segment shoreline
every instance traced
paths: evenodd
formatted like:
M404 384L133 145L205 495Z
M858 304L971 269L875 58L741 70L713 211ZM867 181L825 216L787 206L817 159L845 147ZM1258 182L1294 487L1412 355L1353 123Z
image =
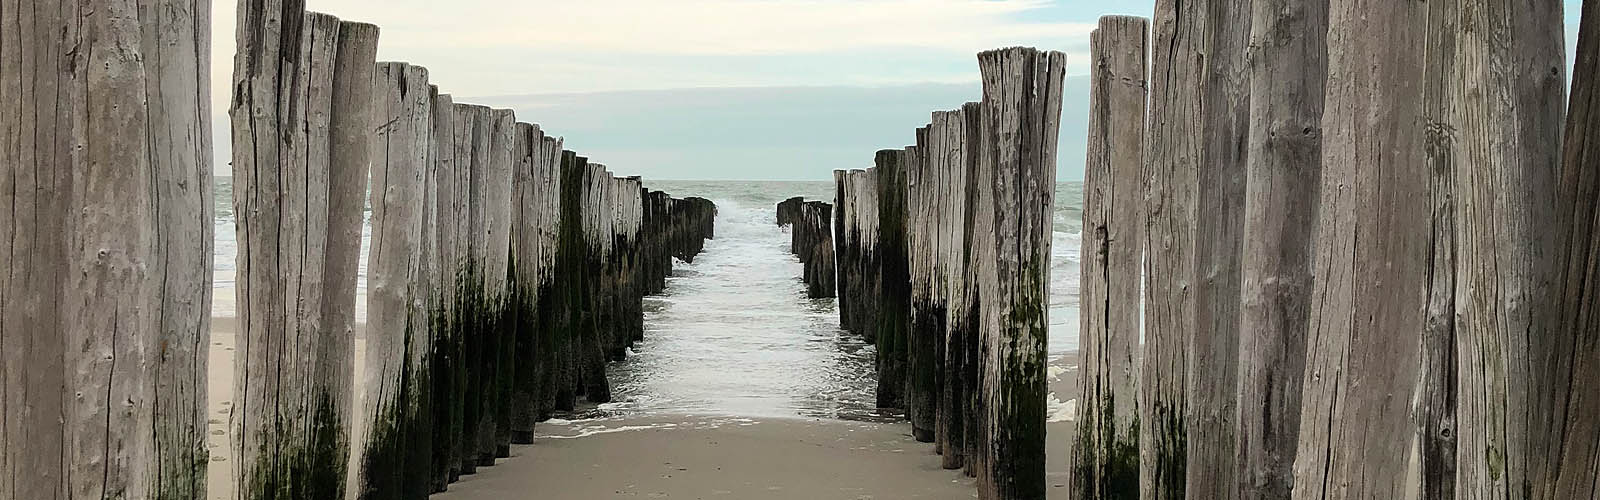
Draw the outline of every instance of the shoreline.
M909 424L797 417L751 417L672 413L652 413L573 420L554 419L537 425L535 445L513 445L512 457L452 484L449 491L432 496L439 499L536 498L552 500L606 498L750 498L777 499L849 498L976 498L975 482L958 471L943 470L932 444L914 441ZM207 499L230 500L234 493L227 427L232 395L232 362L237 328L235 317L213 317L208 374L208 449L211 454L207 475ZM1051 354L1048 380L1053 416L1046 426L1048 498L1065 498L1076 392L1077 352ZM354 348L358 368L365 349L359 326Z

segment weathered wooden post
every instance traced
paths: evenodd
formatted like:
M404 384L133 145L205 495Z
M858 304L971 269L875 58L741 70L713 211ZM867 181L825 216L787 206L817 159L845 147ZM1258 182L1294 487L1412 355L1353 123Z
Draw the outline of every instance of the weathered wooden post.
M2 2L6 23L0 34L0 133L0 204L8 223L0 238L8 253L0 266L0 470L0 497L21 499L108 498L205 498L205 378L210 323L212 227L210 117L207 77L210 19L208 3L168 0L141 4L96 1L36 6Z
M368 316L366 332L365 396L361 411L360 460L356 498L367 499L411 498L431 493L431 408L424 388L431 387L429 356L431 348L427 299L432 286L423 270L423 236L432 144L432 97L427 69L395 61L377 64L375 91L370 92L372 171L372 239L368 261Z
M1562 403L1548 402L1544 388L1571 383L1574 373L1550 371L1551 360L1563 354L1550 339L1559 324L1559 301L1530 299L1534 297L1557 297L1562 263L1546 257L1560 254L1561 232L1547 223L1559 217L1556 204L1546 202L1559 184L1565 82L1560 1L1508 2L1484 0L1443 7L1458 23L1452 33L1454 48L1428 41L1430 52L1440 51L1451 64L1441 75L1450 83L1444 98L1450 111L1442 128L1454 132L1452 141L1437 145L1453 148L1455 219L1455 334L1459 369L1455 443L1463 452L1456 455L1457 495L1470 498L1560 498L1553 489L1535 494L1528 486L1561 466L1560 443L1549 437ZM1431 146L1441 142L1430 136L1424 144Z
M487 234L484 210L484 186L488 173L490 143L494 130L488 107L456 103L455 108L455 160L457 172L457 195L461 212L457 221L463 261L458 277L457 302L457 331L461 346L461 369L457 370L462 411L461 434L457 439L458 474L475 474L479 461L478 449L483 420L485 383L482 330L487 328L487 318L491 310L491 298L487 295L485 269Z
M585 249L582 285L579 300L582 308L579 331L580 364L583 395L590 403L610 402L610 386L605 369L611 337L609 329L609 285L606 281L607 263L614 249L610 203L613 185L604 165L590 162L580 156L579 161L584 165L581 197L582 237Z
M619 311L618 336L622 351L643 339L643 299L644 295L641 240L643 227L643 187L639 176L614 179L616 217L613 228L617 238L619 269Z
M948 469L958 469L966 466L967 444L966 424L969 390L963 379L966 366L967 339L971 333L970 314L972 310L967 301L965 272L967 268L968 209L969 149L965 109L933 113L936 146L934 156L942 174L940 178L941 201L938 207L939 259L937 271L943 281L942 300L946 303L945 331L936 333L943 336L939 355L941 381L937 412L936 439L942 452L941 467Z
M878 344L883 334L879 331L878 318L883 305L878 302L879 289L882 278L879 272L878 244L880 236L879 177L879 169L874 167L866 170L853 170L856 209L853 213L856 219L851 231L854 238L855 267L853 281L860 282L855 291L858 297L853 308L857 316L853 323L869 344ZM874 161L896 162L903 153L880 151ZM885 356L880 345L877 358L881 360ZM880 384L883 383L882 365L879 361Z
M833 219L832 226L837 232L834 238L835 248L836 288L837 306L841 328L850 331L856 331L851 321L851 314L855 304L849 291L852 285L850 270L855 258L849 253L853 241L850 234L849 222L853 220L854 205L851 201L853 194L848 190L851 183L848 170L834 170L833 177L835 186Z
M791 197L777 205L776 219L778 226L787 226L792 224L799 217L802 206L805 202L804 197Z
M1227 498L1238 494L1236 461L1239 419L1238 394L1240 279L1250 98L1249 70L1246 55L1250 42L1249 20L1252 0L1219 0L1206 4L1203 24L1199 26L1204 38L1200 127L1202 153L1196 177L1194 212L1194 323L1188 347L1186 428L1186 495L1195 498Z
M1147 19L1127 16L1106 16L1099 19L1099 28L1091 34L1092 68L1087 165L1085 174L1080 279L1081 328L1080 395L1071 480L1073 499L1138 499L1139 474L1138 380L1135 365L1139 350L1144 217L1143 200L1144 122L1146 105Z
M578 339L581 316L582 281L585 277L584 256L582 206L586 160L582 160L573 152L563 150L560 163L561 175L561 201L557 273L558 301L553 309L557 317L550 321L551 326L545 337L550 338L552 358L551 379L553 389L548 396L550 408L554 410L571 411L574 407L579 382L578 373L580 366Z
M882 150L876 153L875 182L877 210L876 236L873 246L862 250L869 255L867 272L876 276L874 302L879 375L876 402L879 408L905 408L907 336L911 314L909 265L906 244L906 173L908 150Z
M341 414L349 411L350 393L348 351L332 352L350 344L326 337L341 334L351 320L329 315L354 312L339 306L352 300L334 298L354 290L333 289L329 269L347 269L359 256L357 242L330 242L330 221L349 222L348 214L332 215L331 202L337 198L342 209L358 208L348 198L359 194L329 192L331 179L339 178L344 189L361 189L344 168L366 169L365 164L333 165L335 148L364 146L348 140L332 141L332 130L349 140L349 127L368 128L370 116L360 112L332 113L337 78L361 75L360 69L338 70L345 65L371 64L370 59L338 61L340 22L332 16L302 12L296 6L252 5L241 21L241 37L234 75L236 92L233 110L235 209L239 233L239 347L235 362L234 412L231 416L238 498L268 498L298 492L307 496L333 498L345 495L348 443ZM360 157L359 153L339 152L341 159ZM352 46L346 55L367 57ZM279 51L293 48L298 54L283 54Z
M935 438L939 367L935 361L942 350L938 345L943 338L945 313L936 276L938 233L932 229L938 224L936 208L940 201L937 174L932 166L930 127L924 126L916 130L916 146L907 148L905 202L905 243L909 283L909 323L906 327L906 411L913 428L913 437L919 442L933 442Z
M515 161L515 140L516 120L512 110L494 109L489 112L490 128L489 155L481 197L473 201L483 203L485 251L484 284L487 305L484 327L480 334L483 399L478 447L480 465L493 466L496 458L509 457L510 437L508 415L504 409L508 406L515 351L506 347L514 324L509 315L509 290L512 178Z
M460 228L463 211L459 191L462 173L457 167L455 151L455 107L452 96L438 93L436 87L431 90L432 147L430 154L434 163L433 194L436 250L433 254L437 271L433 297L435 301L432 317L434 328L431 375L433 380L432 477L432 492L444 492L449 483L455 481L459 472L459 459L455 450L461 431L460 369L461 359L458 302L458 278L464 257Z
M983 392L988 402L988 473L979 474L979 497L986 499L1041 498L1045 496L1044 463L1044 430L1046 406L1047 303L1056 149L1065 60L1063 53L1013 47L979 54L984 86L981 162L988 164L980 173L979 189L992 191L991 207L981 208L974 234L983 235L981 245L993 247L992 253L979 257L993 268L984 272L982 327L988 333Z
M1238 484L1241 498L1252 500L1280 499L1290 497L1300 421L1301 390L1305 368L1307 322L1312 300L1312 251L1316 233L1322 164L1322 108L1327 71L1325 30L1328 2L1316 0L1255 0L1251 18L1253 34L1284 33L1275 43L1257 46L1251 56L1251 127L1248 145L1240 319Z
M1152 51L1149 109L1146 138L1145 241L1144 353L1140 382L1140 441L1141 499L1166 500L1183 498L1186 471L1188 354L1195 321L1196 220L1198 164L1204 146L1200 130L1201 74L1205 35L1202 31L1206 4L1173 0L1159 0L1155 7L1150 46L1162 48Z
M1551 469L1535 483L1538 491L1552 491L1551 498L1582 498L1600 489L1600 476L1594 473L1600 466L1600 396L1600 333L1600 296L1594 288L1600 281L1600 267L1591 264L1600 250L1600 196L1600 155L1600 82L1591 77L1600 72L1600 2L1586 1L1583 6L1563 147L1563 160L1558 200L1564 230L1571 229L1563 253L1566 274L1561 286L1562 322L1553 334L1553 373L1572 373L1571 381L1538 389L1547 393L1550 402L1565 402L1566 421L1556 421L1545 437L1562 451Z
M544 201L552 195L546 189L544 170L548 170L550 157L545 149L544 134L537 124L518 123L516 133L516 163L513 173L513 217L511 259L512 276L510 282L512 298L509 305L515 320L514 355L516 359L509 403L509 429L513 444L532 444L534 426L539 416L540 386L538 373L541 368L539 345L539 302L544 283L545 227L549 214L544 211Z
M1426 5L1355 0L1334 0L1329 4L1328 75L1323 123L1321 214L1313 255L1316 274L1314 280L1293 492L1296 498L1402 498L1415 495L1419 478L1411 462L1418 440L1412 410L1429 289L1429 251L1433 226L1430 214L1430 174L1424 166L1423 86L1408 83L1425 63Z
M977 102L969 102L962 105L962 141L964 177L956 182L964 193L960 221L962 229L963 264L952 272L960 273L961 286L959 291L962 308L952 308L951 337L962 337L958 345L961 350L960 383L962 393L966 395L962 410L964 444L962 470L967 477L976 477L979 471L986 469L988 444L985 424L987 403L982 391L985 339L981 329L981 273L984 269L977 260L984 254L983 249L975 244L985 241L974 234L977 218L988 190L979 189L979 180L989 178L981 172L986 168L981 155L983 105Z
M802 251L809 256L804 265L804 280L807 285L808 298L836 297L834 239L831 225L832 215L832 206L821 202L808 202L802 210L801 222L809 234L807 246Z

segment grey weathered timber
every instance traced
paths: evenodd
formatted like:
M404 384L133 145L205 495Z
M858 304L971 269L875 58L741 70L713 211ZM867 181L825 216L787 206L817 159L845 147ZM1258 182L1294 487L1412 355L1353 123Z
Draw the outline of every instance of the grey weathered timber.
M540 386L541 390L540 419L547 418L554 410L572 410L571 351L569 316L572 312L566 305L570 296L568 278L570 266L566 264L574 255L568 247L573 226L569 192L573 190L574 178L567 176L572 157L562 148L563 140L546 137L545 146L552 149L552 166L553 216L551 289L544 294L540 303Z
M1458 21L1457 3L1436 2L1429 5L1427 31L1428 54L1422 76L1424 100L1423 115L1426 126L1424 153L1430 175L1430 214L1434 224L1431 236L1434 243L1429 250L1428 292L1425 329L1423 333L1418 381L1419 398L1413 411L1418 424L1421 476L1420 499L1456 499L1458 380L1459 372L1456 323L1456 287L1455 150L1455 131L1450 128L1452 99L1449 90L1453 85L1455 41ZM1292 478L1285 472L1285 481Z
M1560 223L1569 231L1562 250L1565 275L1561 283L1561 322L1553 337L1552 373L1571 373L1571 379L1538 390L1547 391L1550 399L1566 418L1556 421L1544 438L1557 445L1560 460L1544 476L1534 478L1537 491L1551 492L1550 498L1595 498L1600 490L1600 404L1600 313L1600 296L1593 288L1600 283L1600 270L1595 254L1600 251L1600 144L1600 82L1592 77L1600 72L1600 1L1583 2L1571 96L1565 128L1561 174L1558 195Z
M606 306L612 293L604 279L614 247L610 203L614 186L604 164L588 162L586 158L580 157L580 163L584 163L581 204L581 230L586 253L584 257L582 307L579 331L579 355L581 386L586 400L593 403L610 402L610 385L605 369L611 335L609 328L610 311Z
M1144 316L1145 340L1140 384L1140 498L1152 500L1183 499L1186 473L1188 351L1195 324L1196 207L1198 203L1196 189L1204 143L1199 127L1202 97L1205 3L1159 0L1155 7L1150 44L1152 51L1149 110L1147 121L1145 167L1145 301Z
M1412 414L1428 300L1431 234L1430 174L1424 167L1423 86L1414 84L1417 69L1425 65L1426 4L1349 0L1334 0L1329 3L1328 66L1323 122L1321 209L1315 243L1311 310L1306 340L1308 346L1293 489L1295 498L1416 498L1419 487L1417 424Z
M515 162L515 116L511 110L495 109L490 111L490 146L482 189L474 202L482 204L484 249L484 288L489 308L484 319L484 327L479 333L483 376L481 380L483 408L478 436L479 465L494 465L495 459L509 456L510 435L506 409L510 394L509 389L511 375L514 371L514 349L505 348L513 327L509 311L510 292L508 285L511 229L512 173Z
M497 310L494 298L488 295L485 276L487 233L484 211L484 186L488 173L490 144L493 133L493 124L488 107L456 103L455 108L455 160L457 172L457 194L460 206L458 238L464 261L458 275L457 316L462 356L457 374L460 378L461 436L455 440L459 474L475 474L479 461L479 447L485 401L485 367L483 349L483 330L488 328L489 318Z
M1043 498L1046 489L1044 440L1046 411L1047 300L1058 130L1066 55L1025 48L1011 48L979 53L984 91L980 161L987 164L978 188L993 192L986 224L993 248L991 268L983 273L981 328L988 334L983 386L989 420L986 437L991 444L985 465L989 472L979 474L979 497L985 499Z
M832 227L834 231L836 277L835 282L836 287L835 294L840 300L836 301L841 329L854 330L850 318L854 305L849 296L850 281L852 277L848 271L852 258L847 255L851 241L846 223L852 219L853 204L849 204L850 193L849 188L849 174L847 170L833 170L833 178L835 187L834 192Z
M513 217L511 254L512 274L510 282L512 297L509 304L513 311L515 326L514 352L516 359L508 409L511 441L516 444L532 444L533 430L539 414L540 387L538 374L540 367L538 343L539 323L538 306L544 281L545 226L552 213L547 213L542 203L552 195L546 191L545 177L540 171L550 168L543 130L535 124L518 123L516 133L516 163L513 173Z
M1080 290L1081 356L1079 413L1073 451L1071 495L1079 499L1134 499L1138 498L1139 462L1138 376L1135 366L1139 348L1144 219L1143 201L1144 121L1146 106L1147 19L1127 16L1102 16L1098 29L1091 34L1092 59L1088 150L1085 175Z
M335 394L345 394L348 388L331 385L342 381L317 378L333 370L322 366L349 362L333 358L322 338L346 322L340 318L323 318L323 302L341 291L330 291L326 279L330 214L329 188L331 156L330 123L339 23L333 16L302 12L297 5L246 5L241 11L239 47L234 73L236 91L233 104L234 210L237 219L239 339L235 357L233 411L230 415L237 498L248 499L294 496L336 498L345 494L348 449L334 428ZM358 258L356 251L337 258Z
M793 223L798 217L800 213L801 207L805 202L804 197L792 197L778 204L776 210L776 223L780 226L787 226Z
M879 378L876 395L876 405L881 408L905 408L906 360L910 310L910 282L906 242L906 170L912 150L882 150L876 153L875 182L877 215L874 244L862 251L868 255L868 273L875 275L873 301L875 312L873 322L877 344Z
M1465 498L1564 498L1551 490L1539 491L1528 486L1558 467L1560 443L1548 440L1558 409L1545 388L1567 383L1575 374L1551 371L1559 343L1549 342L1558 324L1559 302L1531 297L1556 297L1561 263L1547 256L1558 255L1560 233L1548 223L1558 216L1553 194L1559 181L1561 133L1565 103L1564 42L1561 32L1562 2L1548 0L1525 2L1482 0L1457 4L1446 17L1458 19L1452 47L1429 46L1429 51L1452 49L1448 88L1446 122L1428 128L1452 131L1451 141L1429 141L1427 145L1452 147L1455 212L1455 333L1458 360L1456 434L1456 495Z
M965 414L967 391L961 380L964 361L964 340L971 331L963 325L969 309L965 303L964 272L967 264L965 239L969 231L966 225L968 168L965 117L962 109L933 112L932 145L933 151L930 155L938 175L939 203L933 208L939 212L937 224L931 229L937 233L936 278L940 284L939 297L945 305L942 331L934 333L940 336L938 358L939 391L936 403L935 439L941 455L941 467L947 469L963 468L965 452Z
M909 278L910 322L907 330L906 367L907 372L906 409L912 424L914 438L921 442L936 442L936 420L939 365L935 362L942 350L938 344L943 340L945 313L941 285L936 276L938 234L934 229L938 223L939 185L930 152L933 147L929 125L916 130L917 146L907 148L905 240Z
M587 159L581 159L574 152L563 150L560 162L561 176L561 201L557 272L558 294L556 304L552 309L558 314L551 321L551 330L546 337L551 339L553 363L551 373L553 392L549 397L551 410L571 411L574 407L579 381L578 372L581 368L579 356L579 329L581 322L582 281L585 277L583 262L587 250L583 242L582 200Z
M804 203L792 223L795 253L803 263L802 280L805 284L808 298L835 297L835 262L832 226L832 206L826 203L813 201Z
M432 96L427 69L398 62L377 63L370 104L372 128L371 143L372 170L370 195L372 238L368 257L366 350L363 385L365 396L359 415L362 420L357 498L368 499L414 498L431 492L432 443L415 443L420 438L431 436L430 421L433 412L423 389L432 385L429 354L432 346L427 304L429 288L422 257L427 195L433 132Z
M430 474L433 492L443 492L456 477L452 472L460 461L453 457L453 448L460 433L461 406L459 400L458 375L461 354L457 324L457 276L460 271L462 253L458 250L460 209L457 192L459 174L455 161L455 110L452 96L438 93L436 87L431 89L432 148L429 152L433 162L434 175L431 185L434 216L434 234L436 248L432 254L436 271L434 286L432 314L434 328L431 375L433 380L432 470Z
M1327 0L1254 0L1250 27L1257 42L1250 57L1250 128L1241 275L1238 401L1238 480L1240 498L1258 500L1289 498L1293 481L1293 467L1299 427L1302 375L1305 369L1307 317L1311 306L1312 251L1316 230L1322 157L1322 106L1327 70L1324 26L1327 18Z
M1246 176L1246 158L1249 128L1250 82L1246 55L1250 42L1251 0L1213 0L1205 3L1204 24L1198 26L1204 35L1200 128L1202 153L1196 177L1194 212L1194 323L1188 346L1186 417L1186 495L1195 498L1231 498L1238 495L1236 460L1239 418L1238 397L1240 274Z
M8 256L0 267L0 428L0 498L55 500L69 497L198 498L205 497L205 353L209 343L211 236L210 114L207 81L210 10L206 3L163 1L144 5L104 2L36 6L0 1L6 22L0 40L0 183L6 223L0 237Z
M960 383L962 392L966 394L963 414L963 474L975 478L980 470L985 470L987 443L985 433L986 403L982 390L984 336L979 326L979 317L981 313L980 262L986 238L979 234L978 216L981 212L980 200L989 195L986 190L978 189L978 180L988 178L981 173L985 167L979 148L981 144L983 105L977 102L969 102L962 105L962 145L966 175L959 183L964 186L962 215L959 220L962 227L963 265L953 271L960 273L960 308L951 308L954 313L951 320L952 338L960 336L959 346L961 350Z
M323 277L327 293L322 304L322 327L327 333L316 340L324 345L318 348L326 356L319 364L315 378L327 381L329 405L320 425L329 432L337 450L350 450L355 425L361 418L355 398L354 343L357 330L355 314L362 232L367 199L374 86L374 72L379 30L375 25L341 21L338 32L329 123L330 164L327 185L328 209Z

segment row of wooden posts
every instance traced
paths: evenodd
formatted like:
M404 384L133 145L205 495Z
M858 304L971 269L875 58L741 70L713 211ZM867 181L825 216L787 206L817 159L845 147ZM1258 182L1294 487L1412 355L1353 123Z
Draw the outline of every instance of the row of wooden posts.
M238 237L238 332L229 428L236 498L421 498L532 439L533 423L577 404L610 399L605 366L643 336L641 298L662 290L674 258L691 260L711 236L717 208L704 198L674 199L562 148L562 141L506 111L454 102L431 85L425 67L375 60L379 28L310 12L293 0L243 0L232 89L233 195ZM191 0L93 1L35 10L0 3L11 22L0 33L0 105L8 119L0 121L0 205L9 224L0 237L10 257L0 260L0 423L0 500L87 498L206 499L207 360L211 325L213 222L209 94L210 4ZM367 271L367 324L355 323L364 206L371 205L371 239ZM355 367L356 341L365 338L365 361Z
M1091 38L1092 84L1081 256L1082 386L1070 488L1073 498L1206 498L1279 499L1412 498L1593 499L1600 488L1600 292L1600 230L1600 1L1585 0L1569 106L1567 102L1561 1L1384 2L1365 0L1274 0L1189 2L1158 0L1153 23L1134 17L1105 17Z
M874 168L835 172L838 284L841 324L876 345L879 408L904 409L917 440L934 443L946 469L961 469L978 479L980 499L1037 499L1045 497L1045 437L1048 280L1056 169L1056 155L1064 69L1064 54L1012 47L979 54L984 99L954 110L933 112L930 125L917 129L915 146L877 152Z
M808 298L830 298L838 296L835 281L835 252L832 226L833 214L832 205L818 201L806 201L800 197L794 197L779 203L777 207L777 219L779 226L791 226L791 253L796 255L803 265L802 281L806 284Z

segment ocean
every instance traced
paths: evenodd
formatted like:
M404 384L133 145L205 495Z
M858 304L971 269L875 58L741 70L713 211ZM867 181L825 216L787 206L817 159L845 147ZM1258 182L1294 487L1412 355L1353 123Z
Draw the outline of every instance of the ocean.
M799 261L788 253L789 230L775 225L775 203L793 196L832 202L833 182L717 181L646 181L646 186L680 197L701 196L717 203L716 237L692 263L678 263L663 295L646 298L646 339L610 371L617 401L592 410L606 414L649 412L787 417L792 416L862 420L890 418L873 408L873 348L839 327L836 299L810 299L805 296ZM1078 349L1078 254L1080 245L1082 190L1080 181L1057 183L1050 280L1049 351L1054 359ZM235 315L234 268L237 249L230 178L216 178L214 317ZM364 225L357 308L358 320L365 320L365 263L371 226Z

